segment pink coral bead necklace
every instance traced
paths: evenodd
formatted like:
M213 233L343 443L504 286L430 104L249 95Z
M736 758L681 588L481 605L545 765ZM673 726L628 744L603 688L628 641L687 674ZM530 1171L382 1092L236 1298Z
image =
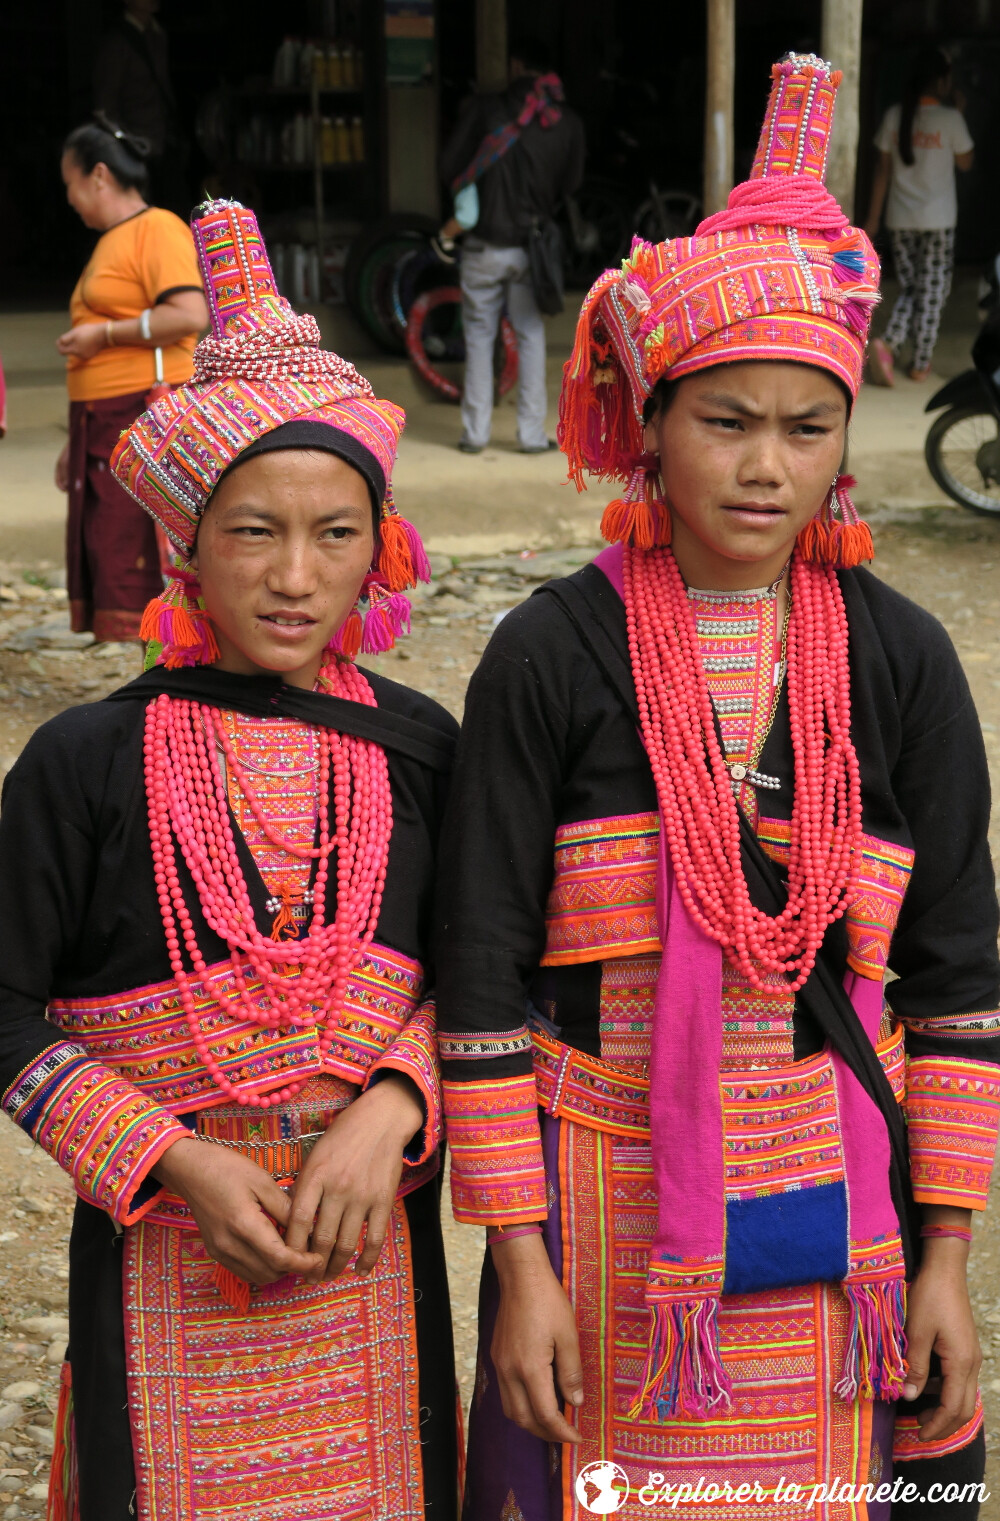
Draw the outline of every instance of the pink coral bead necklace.
M795 779L786 906L772 917L752 904L742 868L738 812L729 769L720 743L687 590L671 550L625 549L623 565L628 639L643 736L655 780L664 834L685 908L754 987L763 987L762 973L788 974L792 991L806 982L829 924L843 915L861 841L861 784L857 758L850 736L850 682L847 616L839 583L832 568L803 561L797 551L792 559L787 678Z
M212 1051L198 1015L194 990L208 972L177 870L176 844L194 882L206 924L229 945L234 989L218 989L218 1002L231 1019L275 1030L314 1025L318 1033L318 1055L322 1062L333 1044L349 978L374 935L383 896L392 823L391 795L386 755L379 745L324 729L320 733L316 846L303 849L268 828L271 842L303 859L317 860L310 924L301 940L274 940L258 930L237 851L219 752L220 746L253 814L263 824L262 809L232 751L217 712L210 707L163 694L147 708L144 742L145 776L155 882L172 972L195 1048L218 1088L235 1101L264 1108L286 1101L302 1088L301 1080L261 1096L230 1080ZM323 669L324 689L367 706L376 705L370 684L354 666L339 660ZM336 911L331 924L325 917L331 856L335 861Z

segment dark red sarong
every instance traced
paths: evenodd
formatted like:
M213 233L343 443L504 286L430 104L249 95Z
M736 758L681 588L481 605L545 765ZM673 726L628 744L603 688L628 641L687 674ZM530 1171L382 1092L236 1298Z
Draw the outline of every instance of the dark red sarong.
M138 639L142 614L147 602L163 588L153 522L117 481L109 469L109 458L121 434L145 408L145 391L112 398L70 403L69 493L66 550L67 584L72 629L77 632L92 630L97 641Z

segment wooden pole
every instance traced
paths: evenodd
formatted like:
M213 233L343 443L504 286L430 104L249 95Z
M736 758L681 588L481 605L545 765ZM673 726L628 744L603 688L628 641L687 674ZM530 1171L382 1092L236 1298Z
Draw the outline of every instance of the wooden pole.
M733 103L735 60L735 0L706 0L707 18L706 77L703 199L705 216L724 208L733 183Z
M503 90L508 82L507 31L506 0L475 0L477 85L480 92L485 93Z
M859 89L863 0L823 0L821 49L823 57L843 72L843 77L838 92L826 174L826 185L848 216L853 218L858 149L859 119Z

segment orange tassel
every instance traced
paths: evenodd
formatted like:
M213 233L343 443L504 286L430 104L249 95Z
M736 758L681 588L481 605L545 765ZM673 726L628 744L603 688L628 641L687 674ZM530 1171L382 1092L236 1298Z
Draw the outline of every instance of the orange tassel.
M360 650L363 636L363 622L359 609L354 606L340 631L335 646L351 661L355 660Z
M251 1290L250 1285L221 1264L216 1263L214 1271L215 1284L223 1300L237 1313L246 1314L250 1306Z
M403 520L396 514L382 516L380 527L380 547L378 553L378 566L380 577L388 586L391 591L401 591L416 584L415 570L410 545Z
M835 540L837 550L835 563L845 568L852 568L865 561L871 561L875 554L870 528L866 522L860 520L853 524L836 525L833 529L831 537Z
M609 503L602 516L601 534L609 543L619 542L644 550L669 544L671 536L671 527L669 514L661 502L641 498L630 501L624 497Z
M219 649L209 617L200 604L200 592L193 578L185 580L175 577L161 593L147 604L140 625L140 637L147 645L146 667L154 663L163 664L169 669L200 664L210 664L219 659Z
M298 938L298 929L293 910L297 902L302 901L297 898L288 884L282 887L280 894L281 904L272 925L270 938L275 941L280 940L293 940Z

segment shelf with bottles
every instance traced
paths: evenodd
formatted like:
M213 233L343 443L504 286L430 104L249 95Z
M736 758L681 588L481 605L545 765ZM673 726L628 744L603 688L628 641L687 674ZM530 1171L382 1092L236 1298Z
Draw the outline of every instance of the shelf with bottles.
M256 113L249 116L238 128L235 143L237 158L246 165L268 170L305 169L315 167L318 131L319 162L325 168L351 168L364 165L367 156L364 121L359 114L352 117L321 115L317 118L312 112L301 111L279 123L269 116Z
M315 88L322 92L360 92L364 89L365 71L364 54L353 40L304 40L286 35L276 52L272 72L271 87L277 90L296 89L310 91Z

